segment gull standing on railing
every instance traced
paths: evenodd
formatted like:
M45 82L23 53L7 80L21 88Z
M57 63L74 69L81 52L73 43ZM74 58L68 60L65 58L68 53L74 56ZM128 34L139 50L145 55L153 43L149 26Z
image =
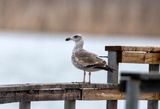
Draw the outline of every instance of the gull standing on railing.
M66 38L66 41L70 41L71 40L75 42L75 45L72 52L72 57L71 57L73 65L79 69L83 70L84 72L83 81L85 84L85 80L86 72L89 72L89 84L91 80L91 72L102 70L106 70L112 72L113 72L114 69L108 66L106 62L98 56L95 54L87 51L83 49L84 42L81 35L80 34L76 34L78 35L74 35L73 37Z

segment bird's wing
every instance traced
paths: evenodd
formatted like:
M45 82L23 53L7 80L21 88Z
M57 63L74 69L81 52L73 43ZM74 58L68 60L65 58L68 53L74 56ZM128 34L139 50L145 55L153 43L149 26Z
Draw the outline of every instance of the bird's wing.
M89 67L100 66L104 66L106 63L103 59L99 58L96 54L88 52L89 51L83 50L81 50L75 53L75 58L77 63L84 66L85 67Z

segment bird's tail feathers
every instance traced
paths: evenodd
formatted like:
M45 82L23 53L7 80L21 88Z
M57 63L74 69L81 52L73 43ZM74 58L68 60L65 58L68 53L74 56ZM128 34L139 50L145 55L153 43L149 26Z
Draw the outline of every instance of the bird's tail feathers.
M110 67L106 65L105 70L112 72L117 70L115 70L115 69Z
M115 70L115 69L110 67L106 65L105 67L94 67L100 69L101 69L112 72L117 70Z
M105 67L93 65L87 65L86 67L90 68L89 67L100 69L101 69L112 72L117 70L114 70L116 69L109 67L107 64Z

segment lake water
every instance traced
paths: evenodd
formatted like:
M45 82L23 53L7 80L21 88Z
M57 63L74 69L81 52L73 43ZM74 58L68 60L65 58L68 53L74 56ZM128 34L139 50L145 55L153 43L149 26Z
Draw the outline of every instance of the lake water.
M66 34L32 33L26 33L4 32L0 32L0 84L11 84L34 83L53 83L76 82L82 82L83 72L75 68L72 64L70 58L72 50L74 43L72 42L65 42L65 38L70 36L74 34ZM114 36L100 37L91 37L91 35L84 35L89 37L84 37L85 43L85 49L91 51L100 55L107 55L107 52L103 50L105 45L118 45L139 46L160 46L160 38L138 38L130 37L132 38ZM32 102L32 109L63 109L63 101L46 101L44 102ZM105 101L77 101L77 109L105 109ZM148 72L148 65L136 64L120 64L120 71L133 71ZM101 71L92 73L92 83L106 83L106 79L107 75L105 71ZM1 104L0 109L18 109L18 103L12 103L10 104ZM119 101L118 109L124 109L124 101ZM146 108L146 102L141 101L140 106L142 108Z

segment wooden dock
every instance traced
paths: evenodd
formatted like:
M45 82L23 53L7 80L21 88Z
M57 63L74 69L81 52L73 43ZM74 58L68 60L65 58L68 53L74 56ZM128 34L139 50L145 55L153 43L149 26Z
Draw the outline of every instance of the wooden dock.
M56 83L50 84L18 84L4 85L0 85L0 102L1 104L5 103L20 102L19 108L22 109L30 109L31 105L30 107L32 101L39 101L60 100L65 100L64 107L66 109L75 109L76 105L76 100L107 100L107 106L106 104L107 109L117 109L117 100L123 100L126 98L126 94L121 90L120 91L120 86L118 82L119 77L118 74L119 64L122 63L130 63L145 64L149 64L149 72L152 73L157 73L157 75L159 71L160 57L160 47L142 47L120 46L106 46L105 49L108 53L108 65L114 67L114 69L116 69L113 73L109 72L108 73L108 83L104 84L98 84L76 83L62 83L54 84ZM149 91L151 92L142 92L138 98L138 99L145 100L149 100L148 103L148 109L158 109L158 100L160 100L160 92L155 92ZM146 89L151 87L145 87Z

